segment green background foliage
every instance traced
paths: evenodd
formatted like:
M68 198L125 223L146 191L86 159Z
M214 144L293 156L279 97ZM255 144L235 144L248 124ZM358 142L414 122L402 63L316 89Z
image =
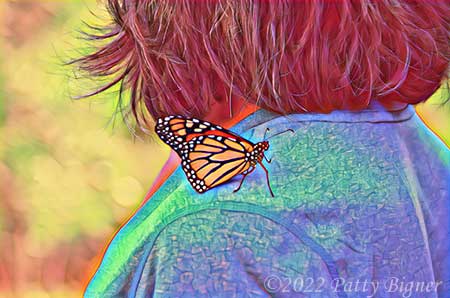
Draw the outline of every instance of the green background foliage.
M5 19L1 47L0 98L0 175L2 179L0 195L0 256L0 267L6 268L3 280L9 280L9 285L0 283L0 296L25 297L62 297L79 296L89 268L117 228L139 205L168 154L168 149L157 144L151 136L141 139L135 138L121 120L120 115L113 119L117 101L117 88L88 100L71 100L71 96L87 92L97 84L85 78L76 78L73 68L64 66L64 62L89 51L89 45L76 30L84 29L82 20L92 24L102 22L106 14L96 1L36 2L20 2L0 3L2 15ZM15 262L9 262L7 258L13 258ZM7 243L14 249L12 253Z

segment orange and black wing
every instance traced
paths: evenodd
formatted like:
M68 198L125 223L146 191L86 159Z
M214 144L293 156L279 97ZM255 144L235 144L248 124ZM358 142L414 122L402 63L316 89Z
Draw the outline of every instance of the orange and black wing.
M155 130L159 137L167 144L178 153L179 153L183 145L197 137L207 135L213 135L232 138L244 142L248 144L248 149L253 148L254 144L223 128L214 124L194 118L187 118L180 116L167 116L166 118L158 118Z
M248 170L250 166L248 153L253 150L254 144L219 126L211 123L193 118L186 118L179 116L169 116L158 120L155 130L159 137L173 149L178 153L182 160L182 167L187 176L188 180L196 191L200 192L204 192L212 188L229 180L235 176Z
M250 166L248 151L246 149L246 144L232 137L227 137L212 135L198 136L187 143L187 147L181 152L182 163L182 167L187 176L188 180L196 191L201 193L230 180L235 176L248 170Z

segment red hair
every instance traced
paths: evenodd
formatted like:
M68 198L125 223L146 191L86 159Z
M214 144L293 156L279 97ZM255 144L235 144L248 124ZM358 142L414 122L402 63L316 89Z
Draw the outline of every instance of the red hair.
M93 40L107 40L96 51L75 61L81 69L94 76L113 76L112 82L87 95L97 94L120 82L131 92L130 107L138 121L146 119L147 112L154 117L172 114L201 117L207 113L214 102L240 97L263 108L280 113L318 112L325 113L338 109L362 110L375 100L387 105L414 104L425 100L438 88L446 75L449 61L449 27L450 7L447 1L273 1L191 1L109 0L107 6L113 21L103 29L101 35L89 35Z

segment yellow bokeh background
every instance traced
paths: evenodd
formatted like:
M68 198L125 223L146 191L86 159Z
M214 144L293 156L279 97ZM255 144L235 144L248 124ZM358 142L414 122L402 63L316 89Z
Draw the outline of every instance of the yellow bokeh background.
M64 62L89 51L88 43L78 38L77 30L84 29L82 21L95 24L108 21L102 4L94 0L70 1L0 1L1 35L0 56L0 297L79 297L89 269L115 230L139 205L168 155L168 149L149 136L139 139L133 136L118 116L113 118L117 103L118 89L114 88L106 93L87 100L72 101L70 97L88 91L94 83L85 78L77 79L71 67L64 66ZM450 145L450 104L442 105L443 99L448 98L448 90L441 89L428 102L416 108L429 125L446 143Z

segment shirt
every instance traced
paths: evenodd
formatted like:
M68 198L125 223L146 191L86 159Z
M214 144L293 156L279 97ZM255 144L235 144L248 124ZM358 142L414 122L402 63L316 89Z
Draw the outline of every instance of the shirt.
M240 177L199 195L189 184L182 169L178 168L154 195L115 236L105 254L102 263L86 289L85 297L374 297L450 297L449 218L450 153L448 148L424 125L411 106L401 111L389 112L375 106L360 112L338 111L327 114L300 114L281 116L261 109L233 127L232 131L255 143L262 140L266 128L270 128L269 136L289 128L295 131L270 138L270 149L265 153L273 161L266 165L275 197L270 197L264 171L259 167L248 176L238 192L232 192L239 183Z

